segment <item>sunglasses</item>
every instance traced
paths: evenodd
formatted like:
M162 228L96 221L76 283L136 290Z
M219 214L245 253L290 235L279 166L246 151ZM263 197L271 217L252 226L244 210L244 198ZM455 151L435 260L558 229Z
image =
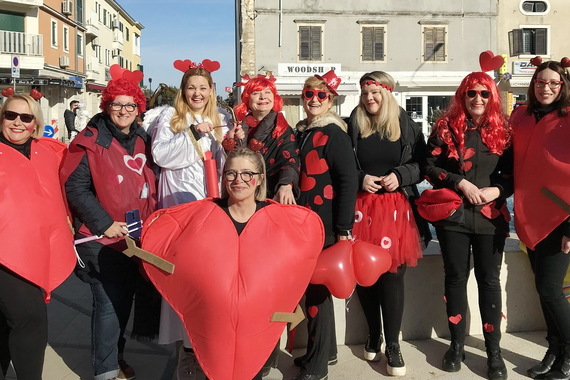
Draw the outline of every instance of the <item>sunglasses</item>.
M3 115L3 117L7 120L13 121L19 116L21 121L24 123L28 123L32 122L35 118L35 116L31 114L22 113L18 113L13 111L5 111Z
M314 98L315 94L320 102L324 102L328 97L329 93L327 91L321 90L314 90L307 89L303 90L303 95L306 100L310 100Z
M488 90L480 90L482 91L476 90L472 90L472 89L466 91L466 96L469 98L475 98L478 93L481 97L482 98L486 99L490 98L491 94L492 93Z

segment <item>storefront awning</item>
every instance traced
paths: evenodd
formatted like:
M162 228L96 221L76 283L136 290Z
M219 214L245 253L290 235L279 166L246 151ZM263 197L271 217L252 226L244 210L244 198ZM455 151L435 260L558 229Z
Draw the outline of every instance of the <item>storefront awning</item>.
M90 83L86 85L86 87L88 90L97 91L101 91L105 89L106 87L107 86L91 83Z

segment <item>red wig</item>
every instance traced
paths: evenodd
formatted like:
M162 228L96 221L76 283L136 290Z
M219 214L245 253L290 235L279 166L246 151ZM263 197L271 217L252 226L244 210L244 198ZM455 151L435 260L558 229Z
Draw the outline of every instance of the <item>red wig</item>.
M490 76L483 72L473 72L465 77L456 91L455 95L448 109L436 123L433 133L435 133L446 143L451 151L456 150L449 129L451 129L461 150L464 151L464 135L467 128L468 111L466 107L465 100L467 90L471 89L479 85L481 85L491 92L482 121L479 127L483 143L488 147L491 153L501 155L505 148L510 144L511 134L511 129L506 116L502 110L500 97L498 89L494 81Z
M110 103L114 102L115 98L121 95L132 96L137 106L138 114L144 113L146 110L146 97L138 85L129 80L122 78L109 80L107 87L103 90L100 108L106 114Z
M276 112L281 112L283 105L283 100L277 93L275 83L265 76L258 76L251 79L245 84L241 98L241 103L234 107L237 119L241 120L250 112L249 103L252 92L260 91L269 88L274 96L274 101L273 110Z

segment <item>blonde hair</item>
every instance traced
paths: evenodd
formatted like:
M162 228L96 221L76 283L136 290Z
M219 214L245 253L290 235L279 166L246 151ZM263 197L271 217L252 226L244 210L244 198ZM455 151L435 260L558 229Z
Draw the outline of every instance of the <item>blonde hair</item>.
M25 101L28 105L31 114L34 115L35 126L34 130L31 135L32 138L38 138L43 136L44 130L44 121L42 112L39 103L35 100L29 95L25 94L15 94L8 98L7 98L0 109L0 114L2 118L9 104L15 100L20 100Z
M310 76L312 77L307 78L304 84L303 89L315 89L324 90L328 92L329 92L329 98L331 102L333 102L335 98L335 94L331 93L325 81L314 76Z
M378 133L381 137L393 142L398 140L401 135L400 125L399 121L400 109L392 93L380 85L379 90L382 101L380 105L380 109L377 115L370 114L366 109L361 96L355 115L357 125L360 131L360 135L364 138L368 137L374 133ZM396 83L392 76L382 71L374 71L361 76L360 83L369 80L376 81L386 85L394 90Z
M180 86L175 98L174 103L175 112L170 121L171 128L174 133L178 133L185 129L187 120L187 116L189 113L192 117L192 121L195 121L195 113L188 104L184 93L189 79L194 76L202 76L206 79L211 90L210 96L203 112L202 116L209 119L215 126L221 126L221 119L218 111L216 94L213 80L209 72L202 68L194 68L186 71L182 78ZM221 128L217 128L213 132L217 141L221 142L223 138Z
M264 159L260 154L247 148L238 148L229 152L223 169L224 174L232 159L239 158L244 158L248 160L253 164L256 172L260 173L260 180L255 192L255 197L256 201L263 201L267 198L266 181L266 168ZM226 181L223 175L223 180L224 184L221 191L221 198L226 199L230 197L225 186Z

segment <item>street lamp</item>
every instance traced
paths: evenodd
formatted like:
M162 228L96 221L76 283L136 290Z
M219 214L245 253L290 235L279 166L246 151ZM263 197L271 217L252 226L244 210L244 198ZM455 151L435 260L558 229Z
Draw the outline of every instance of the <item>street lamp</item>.
M152 78L149 77L148 79L149 83L149 89L151 93L152 91Z

